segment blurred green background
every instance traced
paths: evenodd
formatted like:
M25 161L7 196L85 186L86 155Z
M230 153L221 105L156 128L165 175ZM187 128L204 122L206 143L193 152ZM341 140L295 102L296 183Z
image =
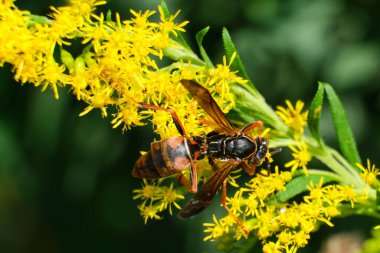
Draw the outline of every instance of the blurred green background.
M99 112L93 111L85 117L77 117L86 105L78 101L65 89L60 90L60 98L57 102L50 91L43 93L27 84L23 87L13 81L10 66L5 65L0 72L0 252L114 252L215 252L215 244L203 241L202 223L211 220L211 213L224 213L215 200L213 206L192 220L185 221L167 215L164 220L150 222L144 225L137 208L138 202L132 200L132 190L141 186L141 181L131 177L131 169L139 154L139 150L147 150L154 137L150 126L134 129L124 134L119 129L113 130L108 119L102 119ZM166 3L172 12L181 9L181 13L177 21L189 20L186 36L195 49L195 33L206 26L212 26L204 44L214 62L221 62L223 52L220 38L222 27L227 27L254 83L273 107L289 99L294 102L301 98L308 105L316 91L317 81L329 82L334 86L346 109L363 161L368 157L379 166L380 134L380 17L379 12L380 2L375 0L313 0L290 0L286 1L272 0L171 0ZM336 219L334 230L324 227L312 237L308 247L301 252L319 252L329 235L340 231L357 232L364 238L368 236L369 227L380 222L364 217L352 217L348 219ZM124 19L129 17L129 9L155 9L160 2L151 0L127 1L115 0L101 9L118 11ZM49 12L49 5L59 6L64 3L57 1L24 1L16 1L18 8L30 10L33 14L44 15ZM322 119L322 133L327 143L336 147L336 141L330 117L326 110Z

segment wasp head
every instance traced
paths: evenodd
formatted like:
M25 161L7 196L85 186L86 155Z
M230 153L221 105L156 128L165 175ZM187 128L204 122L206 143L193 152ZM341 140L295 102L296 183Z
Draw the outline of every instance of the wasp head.
M251 162L253 164L256 166L260 166L265 160L268 150L269 140L266 138L260 136L255 138L256 144L257 146L255 155L252 157Z

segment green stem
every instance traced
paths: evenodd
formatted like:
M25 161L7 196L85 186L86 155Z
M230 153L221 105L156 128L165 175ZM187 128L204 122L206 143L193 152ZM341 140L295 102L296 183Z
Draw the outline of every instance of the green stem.
M241 118L246 122L251 122L255 121L259 119L263 121L268 125L274 129L279 132L287 132L288 128L269 105L265 101L263 97L256 94L254 90L247 85L233 84L231 87L233 94L235 95L236 101L238 101L236 110Z
M341 177L340 181L348 185L354 184L355 186L356 182L356 177L352 175L349 171L348 172L344 166L343 166L338 162L334 158L330 152L326 152L326 150L314 150L315 157L317 158L328 167L336 173Z
M30 19L30 24L28 25L34 26L35 24L39 24L43 25L48 24L50 25L52 22L53 21L43 16L36 15L32 14L29 15Z
M360 175L356 169L352 167L350 163L345 159L344 159L340 153L333 149L328 147L326 147L331 154L336 159L355 177L358 182L361 182L361 185L363 185L365 184L361 178Z
M380 213L372 206L374 205L364 206L356 204L355 208L352 208L350 204L345 204L340 207L341 211L342 209L342 215L339 217L346 217L354 215L364 215L374 217L378 219L380 219Z
M311 175L325 176L333 179L338 182L340 182L343 180L336 174L328 171L313 169L308 169L308 173Z
M200 66L206 66L206 63L199 58L195 53L187 48L184 47L180 44L173 40L171 41L173 45L173 46L165 48L164 51L164 55L169 58L175 61L181 62L181 61L185 62L189 62L192 64Z

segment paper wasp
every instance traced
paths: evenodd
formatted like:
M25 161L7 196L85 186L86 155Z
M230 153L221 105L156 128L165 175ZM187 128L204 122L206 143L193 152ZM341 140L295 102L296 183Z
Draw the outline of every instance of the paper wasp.
M166 111L170 113L181 137L174 137L152 143L150 151L139 158L134 166L132 174L136 177L151 179L164 177L175 174L179 174L179 180L191 191L196 193L180 212L179 215L182 218L188 218L200 212L209 206L211 201L222 184L222 205L229 211L226 206L226 179L230 172L236 167L240 165L250 175L254 175L257 166L270 166L266 156L268 152L269 139L260 136L253 138L245 134L257 127L262 127L263 123L259 121L254 122L246 126L239 130L233 125L222 111L211 95L209 91L198 83L191 80L181 80L182 84L195 99L208 115L214 120L214 124L218 126L216 130L204 136L188 136L184 128L175 111L169 109L147 104L138 103L141 108ZM196 161L204 158L208 157L210 164L215 165L215 160L226 162L219 168L215 168L214 174L204 183L201 189L197 192L197 178ZM181 171L190 166L190 183L186 180Z

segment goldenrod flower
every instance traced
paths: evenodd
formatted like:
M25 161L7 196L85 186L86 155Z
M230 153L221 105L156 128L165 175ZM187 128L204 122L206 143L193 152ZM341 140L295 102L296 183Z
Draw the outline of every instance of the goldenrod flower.
M157 197L157 196L160 190L158 186L154 184L150 184L146 179L143 179L143 181L142 188L133 190L133 193L135 193L135 197L134 195L133 199L139 199L143 200L143 206L147 200L150 200L151 202L159 197Z
M285 123L287 125L295 130L296 135L302 134L303 133L303 129L307 124L307 119L308 111L303 112L304 102L299 100L297 101L295 106L293 106L291 102L288 100L284 101L286 102L287 108L286 108L282 106L277 106L277 110L276 112L277 114Z
M242 196L242 191L240 190L235 193L233 197L227 197L227 204L232 212L236 214L236 213L240 213L242 212L241 207L245 204L245 200Z
M236 56L236 53L233 53L227 65L227 60L225 56L223 58L223 64L218 64L215 69L210 69L209 73L210 79L208 82L209 87L215 86L216 91L211 93L218 93L222 100L231 101L231 104L224 108L224 112L227 112L234 107L234 101L231 96L233 95L229 92L231 83L235 83L244 84L248 81L236 75L236 72L231 72L230 67Z
M323 186L323 178L322 176L318 184L316 185L315 186L313 181L310 181L310 185L306 188L310 191L309 196L306 196L305 199L308 200L313 201L316 203L321 204L324 197Z
M176 201L183 199L184 199L184 196L180 194L174 189L173 188L173 184L171 184L170 187L168 187L162 188L162 193L161 191L160 195L162 199L160 201L160 210L170 209L169 210L170 215L172 215L172 205L173 205L178 209L182 208L179 205Z
M263 245L263 249L262 249L264 253L282 253L285 248L280 246L277 244L273 242L268 242Z
M174 189L174 185L172 183L169 187L161 184L163 180L159 180L157 184L153 183L149 183L146 179L143 179L143 184L141 189L137 189L133 191L135 195L132 199L140 199L143 201L140 207L146 206L146 204L149 200L149 210L153 210L157 213L169 209L170 216L172 213L172 206L177 207L175 208L180 209L180 205L176 202L185 198L178 190ZM149 218L154 218L158 216L152 216Z
M309 238L310 240L310 236L309 232L306 232L302 230L298 232L297 232L293 235L294 237L295 246L298 248L304 247L308 242Z
M278 231L279 227L279 223L276 219L277 214L276 213L276 207L272 206L266 206L262 208L261 208L256 211L255 216L257 220L257 224L253 228L258 229L257 234L259 239L264 239L271 236L274 232Z
M143 205L140 205L139 207L140 213L144 220L145 225L146 224L148 219L158 219L156 220L163 219L158 215L159 209L159 207L152 205L147 206Z
M209 235L204 238L204 241L210 240L212 241L216 239L223 235L227 229L223 221L222 220L218 220L215 215L213 215L213 219L214 223L206 223L202 224L207 228L203 231L206 233L210 233Z
M367 159L367 167L365 167L359 163L356 163L356 165L362 172L360 175L364 182L366 182L369 186L373 187L374 186L379 186L379 182L377 178L380 174L380 172L379 168L377 168L375 164L370 165L372 164L371 163L369 159Z
M247 183L247 187L244 187L235 194L234 198L229 198L229 206L239 212L239 216L242 218L244 226L250 227L249 231L253 230L260 240L267 241L263 246L263 252L295 252L306 245L310 238L310 234L322 223L333 226L331 219L341 214L339 207L343 203L357 203L360 199L351 186L331 185L323 186L323 177L316 186L312 180L308 188L310 192L309 195L304 196L303 201L299 203L272 205L267 205L265 201L276 192L284 188L275 186L275 184L283 185L287 182L279 180L288 177L280 175L286 172L280 172L277 167L275 172L267 177L260 176L253 178ZM236 239L240 227L235 225L235 229L230 226L225 226L221 219L213 225L207 225L213 228L207 229L206 233L214 233L206 236L207 239L220 237L225 233L232 233ZM260 189L268 189L267 194L260 193Z
M15 79L23 83L28 82L45 89L51 86L57 99L60 86L69 86L77 99L89 104L80 115L84 115L95 109L99 109L103 118L108 115L107 111L109 107L116 108L112 121L114 127L121 126L123 131L133 126L140 126L144 124L143 120L148 116L144 110L138 111L137 102L145 102L170 108L176 111L189 134L194 135L204 134L211 131L211 127L200 124L199 119L205 113L192 99L179 83L181 79L194 79L208 87L223 110L227 113L234 105L234 98L229 89L228 83L242 83L247 82L228 69L234 56L227 65L226 58L215 69L186 62L174 63L179 69L171 72L172 67L165 69L158 69L158 61L163 58L165 50L171 47L182 47L171 38L183 32L188 20L176 24L175 20L179 12L166 17L161 6L158 7L159 22L149 21L156 12L150 10L143 12L131 11L132 18L128 20L121 20L119 14L115 15L116 21L106 19L102 13L96 15L91 12L106 1L86 0L70 1L70 5L58 8L52 7L51 18L39 23L32 21L29 12L20 11L11 3L0 3L0 42L3 46L0 50L0 64L9 63L14 66ZM165 112L151 112L153 124L160 127L155 128L162 138L166 138L179 135L169 114ZM75 60L66 50L61 50L62 64L54 58L55 46L60 45L70 46L70 41L75 38L81 38L86 47ZM193 107L189 111L189 104Z
M180 31L183 32L185 31L183 27L187 25L190 22L188 21L183 21L182 23L178 24L177 25L174 21L174 19L179 15L180 11L178 11L173 15L166 19L162 8L161 6L158 6L158 8L160 15L161 21L160 25L160 29L163 33L164 34L172 33L175 35L177 35L176 31Z
M311 161L312 157L310 153L308 151L306 143L302 141L301 143L296 146L292 145L289 145L289 147L293 152L292 156L295 159L285 164L285 167L289 168L290 166L291 168L291 172L293 172L298 168L302 168L305 174L308 175L307 167L306 167L309 162Z

